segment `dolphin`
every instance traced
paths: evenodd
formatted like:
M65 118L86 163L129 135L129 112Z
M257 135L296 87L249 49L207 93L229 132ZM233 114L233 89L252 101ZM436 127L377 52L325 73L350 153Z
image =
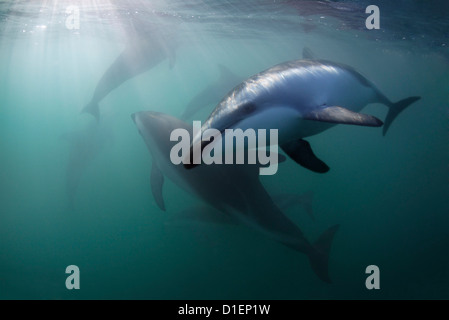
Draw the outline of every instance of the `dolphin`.
M83 108L82 112L91 113L98 121L100 116L99 103L112 91L128 80L154 67L164 60L168 58L170 70L174 66L176 58L175 51L176 43L167 41L150 36L144 39L138 38L130 42L124 50L109 67L98 82L90 102Z
M69 207L69 208L73 208L75 198L81 179L88 168L96 157L105 147L111 143L113 138L111 128L105 125L103 120L99 125L92 119L88 119L92 121L82 123L79 128L73 131L65 133L60 137L69 143L69 155L66 167L66 191Z
M396 117L411 104L420 99L420 97L410 97L395 103L391 102L375 85L350 66L325 60L303 59L279 64L251 77L233 89L215 108L203 125L200 133L195 136L192 142L190 155L186 157L184 166L192 169L201 161L190 162L193 152L193 144L201 144L201 149L214 140L201 141L202 132L212 127L223 133L227 128L254 129L278 129L279 145L284 152L300 165L315 172L326 173L330 168L315 156L310 145L304 138L318 134L338 124L378 127L383 125L383 135L385 135ZM374 116L359 113L368 103L381 103L387 106L389 110L384 123ZM306 50L305 56L311 56L311 52Z
M212 105L215 105L222 97L244 79L236 75L226 67L223 65L219 65L220 75L217 81L212 83L199 93L191 99L180 119L187 119L191 117L202 108Z
M151 183L152 193L160 209L165 210L165 205L162 194L162 188L165 176L182 188L201 199L222 213L236 219L242 223L259 230L285 245L308 256L312 268L319 278L326 282L331 282L328 272L328 263L330 246L338 225L331 227L322 234L314 244L310 243L304 236L301 230L287 217L278 208L259 180L257 165L218 165L202 166L194 170L185 170L182 165L174 165L170 159L170 152L176 142L170 141L171 131L180 128L187 130L192 134L193 128L180 120L165 114L148 111L133 113L132 118L136 125L152 156Z

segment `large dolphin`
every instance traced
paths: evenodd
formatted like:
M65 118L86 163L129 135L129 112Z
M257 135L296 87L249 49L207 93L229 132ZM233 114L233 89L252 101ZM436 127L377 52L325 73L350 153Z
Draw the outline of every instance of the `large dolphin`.
M165 176L182 188L195 195L222 213L230 216L269 235L283 244L307 255L314 271L323 281L330 282L328 271L328 259L331 242L338 226L332 227L323 233L314 244L309 243L299 228L279 210L258 179L258 166L240 165L218 165L202 166L194 170L187 170L181 165L174 165L170 159L170 152L176 142L170 141L171 132L176 129L182 128L192 133L192 127L180 120L164 114L147 111L133 114L132 117L152 156L151 183L153 196L161 209L166 209L162 194L162 187Z
M395 103L391 102L376 86L351 67L346 65L324 60L303 59L279 64L248 79L233 89L217 106L203 125L200 133L194 138L192 145L200 142L203 149L210 141L201 141L202 132L207 129L214 128L222 132L229 128L251 129L278 129L279 146L294 160L301 165L313 171L323 173L328 171L329 167L314 155L309 143L302 139L322 132L338 124L346 124L377 127L383 125L382 121L373 116L359 113L368 103L381 103L389 107L383 129L384 136L396 117L406 108L421 97L410 97ZM191 168L197 166L190 163L190 155L186 159L185 168ZM199 159L193 159L197 164Z
M183 120L187 119L191 117L197 112L201 109L208 106L214 105L228 92L243 80L243 78L236 75L226 67L222 65L219 65L220 75L218 79L214 82L209 85L191 99L181 117Z
M83 111L92 114L98 121L100 116L99 104L108 94L126 81L152 68L157 65L165 59L169 59L169 67L172 68L175 62L175 51L177 44L173 41L166 41L165 38L158 38L155 36L147 36L145 39L138 37L131 41L120 55L115 60L109 67L98 82L90 102L84 107Z

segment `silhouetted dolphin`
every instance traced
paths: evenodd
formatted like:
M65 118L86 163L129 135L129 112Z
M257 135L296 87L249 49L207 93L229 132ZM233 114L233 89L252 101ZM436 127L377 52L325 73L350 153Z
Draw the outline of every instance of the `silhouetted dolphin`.
M184 112L181 117L183 119L188 119L194 114L201 109L210 105L215 105L222 97L244 79L236 75L223 65L219 65L220 75L217 81L209 85L203 90L194 97L192 99L188 104Z
M287 62L277 65L250 78L239 85L226 96L217 106L203 125L201 133L195 137L192 144L201 143L202 149L212 141L200 142L202 133L205 129L214 128L224 133L227 128L254 129L278 129L280 147L295 161L306 168L316 172L323 173L328 171L329 167L314 155L309 143L301 138L314 135L322 132L337 124L347 124L378 127L383 125L382 121L373 116L359 113L368 103L382 103L389 107L383 130L384 136L398 114L421 97L410 97L396 103L392 102L378 90L376 86L351 67L343 64L322 60L311 60L307 59ZM190 155L186 159L185 168L191 168L198 165L189 163ZM312 55L309 51L305 55Z
M221 212L230 216L269 235L283 244L307 255L314 271L323 281L330 282L328 271L328 257L331 243L338 226L332 227L323 233L314 244L308 242L299 228L279 210L260 182L258 176L259 169L257 165L216 165L202 166L194 170L185 170L182 165L174 165L169 158L172 147L178 142L169 141L172 130L183 128L192 134L192 127L180 120L164 114L148 111L133 114L132 117L152 156L151 183L152 192L157 204L161 209L166 210L162 194L162 188L165 176L182 188L195 195Z
M175 62L175 49L176 45L174 42L170 42L154 37L148 37L144 39L138 38L131 42L125 49L116 59L103 75L96 86L94 93L89 103L84 107L83 111L91 114L99 121L99 102L103 99L113 90L129 79L134 77L152 68L167 58L171 69Z

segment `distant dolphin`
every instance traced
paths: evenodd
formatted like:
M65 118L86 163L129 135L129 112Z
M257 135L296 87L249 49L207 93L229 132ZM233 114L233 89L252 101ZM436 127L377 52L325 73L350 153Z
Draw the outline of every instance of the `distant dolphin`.
M246 165L218 165L202 166L194 170L185 170L182 165L174 165L170 159L170 150L177 143L169 140L172 131L179 128L192 131L192 127L177 119L164 114L148 111L133 114L132 117L152 156L151 183L152 192L157 204L161 209L165 210L165 205L162 194L162 187L165 176L182 188L195 195L216 209L247 225L254 227L285 245L307 255L314 271L323 281L330 282L328 271L328 257L331 243L338 226L332 227L323 233L315 244L311 244L307 241L299 228L279 210L260 182L258 176L258 167Z
M152 68L165 59L169 59L169 67L172 68L175 62L175 44L171 42L165 42L164 39L157 39L154 37L144 39L138 38L131 42L121 54L116 59L103 75L96 86L94 93L90 101L84 108L82 112L86 112L92 114L98 121L100 115L99 108L99 104L108 94L126 81Z
M91 121L85 123L77 130L63 134L61 137L69 143L69 156L66 168L66 192L69 204L69 208L73 208L75 198L81 178L83 177L85 172L97 155L103 150L106 145L112 141L112 133L109 127L106 126L104 122L97 124L92 118Z
M239 83L244 79L236 75L223 65L219 65L220 75L217 81L209 85L194 97L192 99L188 104L184 112L181 117L183 120L188 119L194 114L203 108L212 105L214 105L226 94Z
M277 65L250 78L239 85L226 96L217 106L203 125L201 133L210 128L215 128L222 132L229 128L251 129L278 129L280 147L295 161L304 167L316 172L323 173L328 171L329 167L315 156L308 142L302 139L322 132L338 124L347 124L378 127L384 124L374 116L358 113L366 105L370 103L381 103L387 105L389 109L383 129L384 136L396 117L406 108L421 97L410 97L396 103L392 102L378 90L376 86L352 68L343 64L322 60L311 60L307 59L288 62ZM201 134L194 138L192 145L200 142ZM185 168L191 168L198 165L185 163ZM203 142L200 147L203 148L212 141ZM310 56L311 52L307 50L306 55Z

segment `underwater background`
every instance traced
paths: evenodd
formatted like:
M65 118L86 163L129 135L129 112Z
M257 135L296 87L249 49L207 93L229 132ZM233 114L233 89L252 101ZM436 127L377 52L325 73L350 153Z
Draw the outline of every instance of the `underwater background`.
M447 1L309 1L127 0L0 1L0 299L449 299L449 50L449 5ZM167 212L160 211L151 194L150 177L151 157L130 116L134 111L153 110L180 117L191 100L220 77L220 66L224 66L242 80L276 64L300 58L304 47L310 48L317 57L350 65L376 84L393 102L411 96L423 97L400 115L384 138L381 129L339 125L307 140L332 169L324 176L308 171L289 160L280 166L277 175L260 177L268 192L313 193L313 220L300 205L283 210L312 241L331 225L341 224L332 245L329 267L332 284L324 283L314 274L306 257L245 226L225 226L182 219L181 212L202 202L167 179L163 188ZM101 76L126 47L138 44L151 36L175 47L174 66L166 59L111 91L100 103L101 119L97 129L96 119L80 110L89 102ZM367 30L365 8L373 3L380 8L380 30ZM380 290L367 290L365 267L375 264L380 268ZM80 267L80 290L67 290L65 269L71 264ZM384 120L388 108L379 104L370 104L362 111ZM222 97L187 119L204 121ZM76 6L79 10L79 29L66 24Z

